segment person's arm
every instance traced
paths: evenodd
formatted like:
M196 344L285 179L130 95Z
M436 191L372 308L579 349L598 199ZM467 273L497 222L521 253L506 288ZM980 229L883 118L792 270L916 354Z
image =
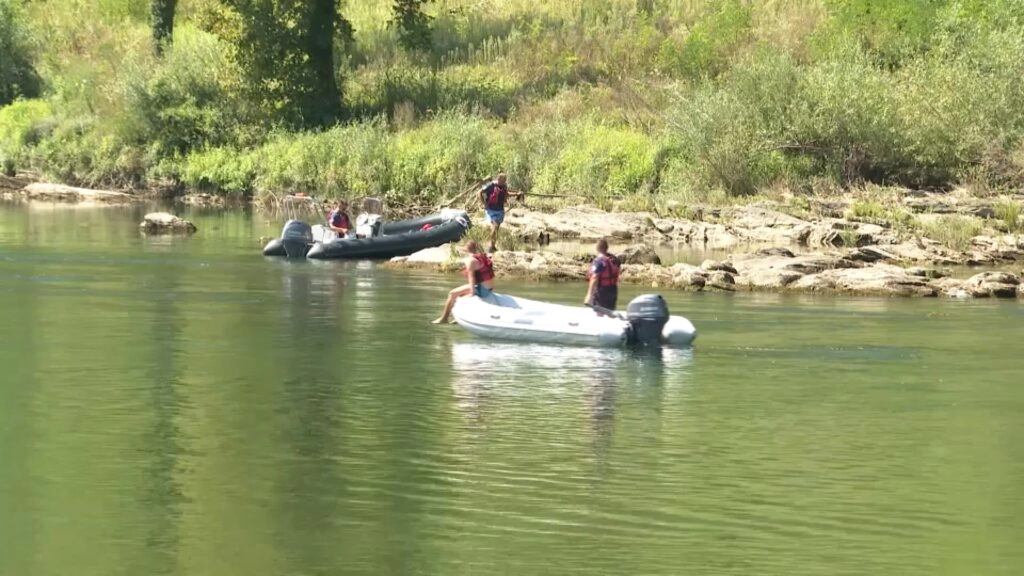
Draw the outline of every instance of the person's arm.
M589 281L588 286L587 292L585 298L583 302L586 305L591 305L595 291L598 280L596 275L592 275Z
M591 265L587 293L584 300L584 305L590 305L592 304L601 271L603 270L603 266L601 260L597 260Z
M479 192L479 196L482 204L486 209L488 202L488 192L491 184L487 184L482 187Z
M475 275L475 270L479 268L479 263L474 257L468 257L466 263L466 268L465 272L467 277L467 282L470 287L474 292L476 288Z

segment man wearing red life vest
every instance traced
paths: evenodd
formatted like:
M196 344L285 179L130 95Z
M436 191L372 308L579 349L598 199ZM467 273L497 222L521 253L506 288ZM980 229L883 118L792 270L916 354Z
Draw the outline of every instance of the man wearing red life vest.
M342 238L346 237L352 228L350 219L346 211L347 203L343 200L339 200L335 208L330 214L328 220L328 227Z
M492 253L496 250L496 241L499 229L504 219L507 199L510 194L519 198L523 198L523 193L510 191L507 185L507 177L505 173L499 173L494 180L481 188L480 197L483 203L487 220L491 224L490 245L488 251Z
M474 295L484 298L491 295L494 275L493 264L486 254L481 251L475 241L469 240L464 247L468 255L464 260L467 283L452 290L449 293L441 316L433 321L434 324L447 323L456 300L460 297Z
M596 248L597 254L588 271L589 284L584 304L602 307L608 310L614 310L617 302L617 286L621 263L615 255L608 253L608 244L606 240L602 239L597 242Z

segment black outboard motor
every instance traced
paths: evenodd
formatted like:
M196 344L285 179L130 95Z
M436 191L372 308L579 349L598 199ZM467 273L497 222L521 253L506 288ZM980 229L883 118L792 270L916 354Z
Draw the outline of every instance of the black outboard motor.
M662 332L670 316L666 302L660 294L645 294L635 297L627 306L626 317L631 326L628 343L643 346L662 346Z
M287 257L292 258L300 258L305 257L313 241L312 229L310 225L304 222L297 220L289 220L284 226L282 231L281 238Z

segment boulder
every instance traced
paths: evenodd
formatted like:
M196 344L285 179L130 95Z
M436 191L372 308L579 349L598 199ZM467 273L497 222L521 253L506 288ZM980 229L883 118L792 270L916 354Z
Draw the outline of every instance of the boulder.
M574 238L584 241L595 241L602 238L623 239L628 240L642 235L644 231L652 231L657 235L662 235L654 229L649 213L610 213L593 207L580 206L562 209L552 214L548 214L514 207L506 212L506 226L523 236L537 237L542 233L558 238Z
M909 274L905 269L893 265L879 264L870 267L831 269L803 277L792 284L792 289L817 290L834 290L867 294L879 294L909 296L936 296L939 290L926 279Z
M623 264L661 264L661 260L657 253L649 246L645 244L635 244L624 247L616 254Z
M672 266L667 268L671 276L671 281L670 285L679 289L693 289L700 290L704 288L707 282L706 271L700 268L684 263L677 263Z
M423 249L407 256L392 257L391 262L406 262L412 264L444 264L456 258L452 245L450 244Z
M1018 294L1020 280L1016 275L1006 272L997 272L991 271L977 274L966 280L960 288L973 297L1015 298Z
M769 252L781 253L779 250L763 250L748 256L734 256L732 263L741 276L736 279L736 283L759 289L776 289L786 287L808 274L813 274L835 268L848 268L858 264L833 255L816 254L797 256L775 255L764 255Z
M814 227L811 223L796 217L762 206L741 206L724 209L721 216L727 222L731 231L741 239L752 243L773 244L804 243Z
M709 272L718 271L726 272L732 275L738 274L737 270L730 264L724 263L709 259L703 261L699 268Z
M164 212L156 212L146 214L143 221L139 226L142 231L147 234L176 233L190 234L196 232L196 228L194 224L188 220L184 220L172 214Z
M734 275L728 272L720 270L709 272L706 282L706 286L712 287L720 290L735 291L735 279Z
M871 263L880 261L893 260L897 259L895 255L876 246L864 246L852 249L845 254L844 258L851 261L860 262Z

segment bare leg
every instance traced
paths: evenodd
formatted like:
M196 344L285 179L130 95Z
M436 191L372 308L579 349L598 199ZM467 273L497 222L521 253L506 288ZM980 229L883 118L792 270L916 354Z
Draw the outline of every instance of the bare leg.
M465 284L454 289L449 292L442 315L431 323L438 324L447 323L453 307L458 297L469 295L472 291L472 287L468 284Z
M489 251L492 252L496 249L496 241L501 223L492 223L491 225L490 244Z

